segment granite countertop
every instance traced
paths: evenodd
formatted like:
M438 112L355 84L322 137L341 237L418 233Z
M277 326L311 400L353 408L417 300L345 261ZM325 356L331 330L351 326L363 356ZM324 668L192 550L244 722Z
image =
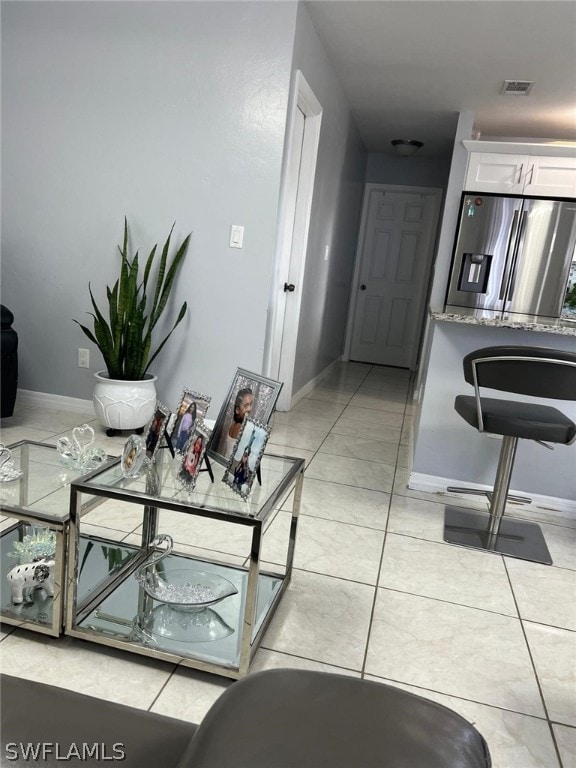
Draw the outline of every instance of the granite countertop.
M571 336L576 337L576 322L568 320L547 320L543 319L533 320L516 320L499 317L480 317L473 315L439 312L430 312L431 317L438 321L445 322L450 322L483 326L511 328L526 331L532 331L550 333L558 335Z

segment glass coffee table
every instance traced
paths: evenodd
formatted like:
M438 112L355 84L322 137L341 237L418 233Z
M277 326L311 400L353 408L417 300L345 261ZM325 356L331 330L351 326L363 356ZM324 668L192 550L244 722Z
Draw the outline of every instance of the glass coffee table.
M0 621L53 636L60 635L63 627L65 570L70 499L70 483L86 473L70 469L61 462L55 446L31 441L22 441L9 446L15 467L22 471L22 476L9 482L0 482L0 513L5 517L0 534ZM53 561L53 585L46 580L44 586L25 590L23 597L19 593L16 580L8 581L7 576L15 566L29 564L34 558L45 554ZM100 503L100 498L88 495L78 513L83 514ZM103 466L113 463L114 459L110 458ZM17 558L18 550L23 556Z
M72 636L232 678L244 676L291 578L304 471L304 459L264 454L260 468L261 483L255 483L246 501L220 480L224 467L213 464L214 482L206 471L201 472L193 491L180 487L177 476L181 458L173 459L165 448L157 452L155 464L136 479L123 476L120 460L71 484L71 494L67 585L66 634ZM86 497L96 497L117 507L119 516L136 514L140 523L121 543L87 531L83 510ZM157 570L170 590L197 588L210 596L183 602L152 589L145 579L137 579L145 566L162 554L167 537L173 538L174 548L158 562ZM291 511L279 510L292 493ZM273 563L268 570L261 567L263 543L266 562Z

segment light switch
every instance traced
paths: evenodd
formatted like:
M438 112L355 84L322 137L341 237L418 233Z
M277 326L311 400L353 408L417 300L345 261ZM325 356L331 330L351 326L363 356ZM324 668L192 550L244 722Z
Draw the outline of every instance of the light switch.
M229 245L233 248L242 248L243 246L244 227L240 225L232 225L231 228Z

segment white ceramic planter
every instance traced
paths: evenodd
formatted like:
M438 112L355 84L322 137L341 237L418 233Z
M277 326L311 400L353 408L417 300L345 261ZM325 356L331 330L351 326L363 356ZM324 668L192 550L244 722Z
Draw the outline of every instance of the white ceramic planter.
M107 372L94 373L96 380L93 396L93 402L96 414L103 425L114 430L135 430L143 427L149 422L153 415L157 399L155 384L157 377L148 374L146 379L139 381L132 381L109 379Z

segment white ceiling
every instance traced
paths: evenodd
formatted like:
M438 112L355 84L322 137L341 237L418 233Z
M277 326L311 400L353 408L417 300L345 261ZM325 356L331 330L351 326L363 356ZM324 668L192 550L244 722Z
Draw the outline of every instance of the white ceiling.
M394 138L418 139L425 143L418 155L445 155L451 152L458 113L469 109L475 113L475 129L487 136L576 140L576 0L310 0L305 3L348 100L367 149L373 152L393 152L389 142ZM503 96L499 93L504 79L536 81L530 96Z

